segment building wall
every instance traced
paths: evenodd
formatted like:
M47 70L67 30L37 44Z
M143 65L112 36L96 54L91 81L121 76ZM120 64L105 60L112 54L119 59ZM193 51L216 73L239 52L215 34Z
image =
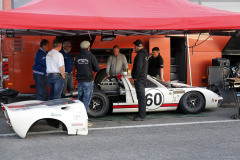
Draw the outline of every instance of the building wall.
M12 0L12 9L18 8L27 3L33 0Z
M10 10L11 8L11 0L2 0L2 10Z
M0 10L2 10L2 0L0 0Z
M189 0L189 1L205 6L217 9L229 11L236 12L240 12L240 0L226 0L228 1L224 0Z

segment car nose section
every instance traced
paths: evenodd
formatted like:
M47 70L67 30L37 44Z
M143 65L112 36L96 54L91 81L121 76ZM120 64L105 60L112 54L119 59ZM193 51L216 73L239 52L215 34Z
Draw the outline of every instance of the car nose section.
M21 118L21 115L17 114L16 114L13 112L9 110L8 109L8 114L9 120L11 123L11 125L13 129L18 136L22 138L25 138L29 129L33 123L32 121L28 121L26 120ZM15 118L12 118L13 117Z

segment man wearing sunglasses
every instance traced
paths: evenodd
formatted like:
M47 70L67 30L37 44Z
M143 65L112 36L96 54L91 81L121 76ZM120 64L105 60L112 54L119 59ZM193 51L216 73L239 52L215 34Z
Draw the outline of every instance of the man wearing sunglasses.
M73 59L70 52L72 48L71 42L69 41L64 41L62 50L60 51L62 54L64 58L65 68L66 78L65 76L64 82L64 86L62 92L62 97L65 97L66 90L68 90L68 92L70 92L74 90L73 77L72 73L73 71Z

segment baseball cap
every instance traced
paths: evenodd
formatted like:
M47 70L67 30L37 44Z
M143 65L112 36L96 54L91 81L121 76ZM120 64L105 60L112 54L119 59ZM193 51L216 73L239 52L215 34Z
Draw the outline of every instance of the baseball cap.
M80 46L82 49L86 49L90 46L90 42L88 41L82 41L80 45Z
M134 42L132 43L135 44L136 46L140 46L139 45L144 43L139 39L138 39Z

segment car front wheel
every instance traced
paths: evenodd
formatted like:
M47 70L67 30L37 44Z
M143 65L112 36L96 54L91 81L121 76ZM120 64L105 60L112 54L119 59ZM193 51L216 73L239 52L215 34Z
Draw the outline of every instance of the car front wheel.
M181 99L179 105L180 109L185 113L188 113L193 114L201 112L204 109L205 105L205 100L202 94L198 92L188 92L184 94Z

